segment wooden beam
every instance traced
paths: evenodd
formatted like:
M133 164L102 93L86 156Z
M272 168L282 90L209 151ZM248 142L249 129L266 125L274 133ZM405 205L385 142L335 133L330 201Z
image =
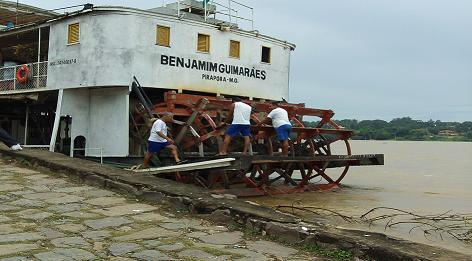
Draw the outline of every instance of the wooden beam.
M222 159L210 160L206 161L190 163L185 164L168 166L153 168L133 170L134 172L141 173L146 173L154 175L154 174L167 173L178 172L198 170L205 169L209 169L227 167L231 165L235 158L224 158Z

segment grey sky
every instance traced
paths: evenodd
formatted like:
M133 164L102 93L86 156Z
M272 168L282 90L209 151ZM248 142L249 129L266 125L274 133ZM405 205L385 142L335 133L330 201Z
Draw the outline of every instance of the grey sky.
M333 109L336 113L336 118L377 119L389 120L393 118L407 116L423 120L464 121L472 119L472 1L467 0L257 0L238 0L255 8L255 27L262 33L280 38L296 44L297 48L292 54L291 71L290 102L305 102L307 106ZM97 5L123 5L146 9L162 5L162 0L151 1L145 0L126 1L110 0L88 0ZM88 2L73 0L20 0L21 3L30 4L49 9Z

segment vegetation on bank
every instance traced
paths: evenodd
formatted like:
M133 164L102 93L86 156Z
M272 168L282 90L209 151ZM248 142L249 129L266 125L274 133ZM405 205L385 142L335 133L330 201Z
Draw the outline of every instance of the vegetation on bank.
M284 240L276 236L264 234L261 235L261 231L257 231L241 225L239 224L233 224L229 226L230 230L242 231L246 237L253 240L262 239L282 243L298 250L304 251L309 253L313 253L319 256L332 258L336 260L343 261L354 260L354 253L349 250L340 249L336 249L332 247L325 247L319 246L314 243L307 242L303 241L296 241L296 242Z
M422 141L472 141L472 121L458 122L446 122L429 120L429 121L414 120L409 117L404 117L391 120L390 122L382 120L358 120L352 119L336 120L334 121L347 129L354 130L355 134L351 139L364 140L399 140ZM319 122L305 122L307 127L316 127Z

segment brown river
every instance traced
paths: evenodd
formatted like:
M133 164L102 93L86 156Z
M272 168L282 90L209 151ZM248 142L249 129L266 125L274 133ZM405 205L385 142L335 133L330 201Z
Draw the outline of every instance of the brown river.
M343 188L330 191L285 195L252 198L248 200L269 206L290 205L297 200L297 206L314 206L329 209L348 216L358 216L376 207L387 207L396 208L422 215L434 215L448 212L448 214L457 213L472 215L472 143L462 142L442 142L382 141L351 141L353 154L368 154L381 153L385 154L385 166L352 167L342 182ZM421 229L410 231L412 224L401 224L385 229L386 221L381 221L371 226L363 222L358 223L346 222L337 218L331 218L331 223L344 228L381 232L396 237L445 248L472 255L472 244L467 245L445 234L441 237L435 233L425 235ZM307 219L316 219L316 215L304 212L298 214ZM390 214L395 213L386 209L382 214ZM397 218L392 221L403 221Z

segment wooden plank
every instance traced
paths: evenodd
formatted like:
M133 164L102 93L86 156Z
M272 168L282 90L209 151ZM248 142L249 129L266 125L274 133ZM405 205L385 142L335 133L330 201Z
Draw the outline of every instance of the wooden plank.
M373 165L383 165L383 154L368 154L364 155L341 155L319 156L309 157L299 156L295 157L269 156L255 156L250 159L253 164L270 163L277 163L300 162L330 162L339 161L343 162L352 161L359 161L364 164L368 165L369 161Z
M319 128L297 127L292 127L291 131L295 133L304 133L313 135L316 134L327 134L338 135L343 134L349 136L353 134L353 131L344 129L327 129ZM275 129L271 126L258 125L256 126L251 126L251 130L258 131L264 131L268 133L275 134Z
M156 174L162 173L179 172L196 170L216 168L227 167L231 165L235 158L221 158L223 159L218 159L198 162L176 165L153 168L133 170L135 172L141 173Z

